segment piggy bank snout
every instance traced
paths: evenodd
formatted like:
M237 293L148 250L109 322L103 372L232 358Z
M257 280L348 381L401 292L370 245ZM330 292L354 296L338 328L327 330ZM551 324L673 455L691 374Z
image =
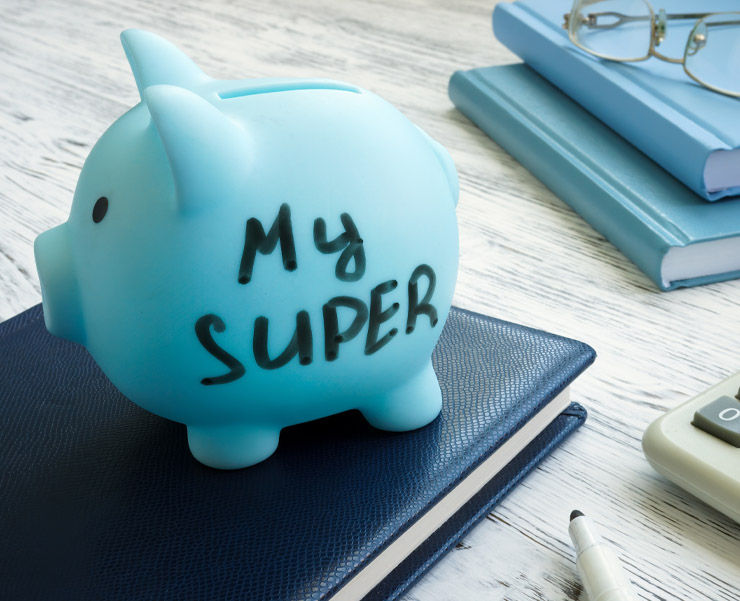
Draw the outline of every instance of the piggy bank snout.
M74 270L67 224L63 224L43 233L36 238L34 245L34 253L41 286L43 310L46 327L54 335L81 343L85 339L77 280Z

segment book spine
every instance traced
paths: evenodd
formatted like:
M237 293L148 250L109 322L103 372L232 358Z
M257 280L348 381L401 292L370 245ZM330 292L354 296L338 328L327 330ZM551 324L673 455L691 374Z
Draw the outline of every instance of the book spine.
M586 410L577 403L573 403L562 413L531 443L523 450L477 493L468 501L441 527L430 535L428 539L400 563L365 597L362 601L395 601L400 598L435 564L448 552L515 487L544 460L571 434L585 422L587 415Z
M668 290L670 286L662 281L661 272L662 259L673 241L653 222L640 219L640 211L628 210L640 204L627 196L628 191L610 183L605 174L596 172L570 149L565 149L551 133L539 127L536 121L491 87L481 83L471 73L459 71L452 76L449 86L449 95L456 107L528 169L549 188L619 249L663 290Z
M727 148L725 144L672 106L662 102L633 81L619 75L615 69L607 69L597 60L580 52L568 42L566 48L563 32L518 3L496 5L493 17L493 28L496 38L533 68L598 118L620 134L703 198L714 201L721 194L709 194L704 183L704 171L707 158L716 149Z

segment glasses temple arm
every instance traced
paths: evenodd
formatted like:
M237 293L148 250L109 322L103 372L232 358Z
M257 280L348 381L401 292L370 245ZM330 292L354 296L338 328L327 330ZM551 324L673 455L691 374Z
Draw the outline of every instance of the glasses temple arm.
M591 29L610 29L628 22L650 20L651 16L631 16L620 13L610 11L608 12L590 13L582 18L582 24ZM574 15L570 13L564 15L564 22L563 27L567 29L570 24L570 20ZM610 17L617 20L604 24L598 24L599 17Z
M603 11L605 12L591 13L583 17L583 25L592 29L611 29L626 23L644 21L650 21L653 17L646 15L634 16L612 11ZM677 20L700 19L716 13L674 13L672 14L666 14L665 18L669 20ZM607 23L599 23L598 20L604 17L616 19ZM565 16L564 28L568 26L572 13Z
M665 18L669 20L676 20L701 19L716 13L707 12L705 13L669 13L665 14Z
M708 27L725 26L727 26L740 25L740 19L736 19L738 20L732 20L716 22L708 22L704 24Z
M612 11L603 11L605 12L591 13L582 17L582 24L591 29L611 29L626 23L644 21L650 21L653 17L645 15L638 16L634 16ZM677 20L702 19L714 15L723 13L671 13L663 15L666 20ZM706 23L708 27L733 25L740 25L740 20L732 20L730 21L714 22ZM569 13L564 15L564 19L563 28L568 29L570 25L570 21L573 17L575 13ZM600 17L608 17L616 20L606 23L600 24L598 21Z

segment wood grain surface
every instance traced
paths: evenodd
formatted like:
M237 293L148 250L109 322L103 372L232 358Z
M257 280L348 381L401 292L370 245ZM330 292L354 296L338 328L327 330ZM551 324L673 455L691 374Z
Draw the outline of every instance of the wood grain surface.
M576 507L593 517L623 560L641 600L737 601L740 597L740 527L655 474L640 450L641 433L653 419L740 368L740 280L663 294L624 257L506 153L454 109L447 95L447 81L454 70L513 62L517 59L493 39L491 25L492 2L395 1L390 0L275 2L253 0L167 3L140 0L0 1L0 320L41 301L32 251L34 237L66 219L79 170L92 145L111 122L139 100L117 36L126 27L148 28L178 44L210 75L222 78L277 76L316 76L346 80L382 95L449 149L459 169L461 190L458 214L461 242L460 272L455 301L462 307L580 339L596 347L598 362L574 384L574 396L591 414L586 424L480 524L405 597L418 601L584 600L567 534L568 514Z

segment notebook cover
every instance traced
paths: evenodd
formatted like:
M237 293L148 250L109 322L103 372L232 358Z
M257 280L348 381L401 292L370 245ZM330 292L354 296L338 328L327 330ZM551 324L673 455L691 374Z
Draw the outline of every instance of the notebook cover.
M450 81L449 90L450 98L459 109L601 233L641 269L663 290L709 283L740 277L740 271L684 280L665 281L661 272L662 259L671 247L681 247L700 242L737 237L740 233L740 201L706 203L633 146L524 64L516 64L455 72Z
M0 598L24 601L33 599L198 601L327 599L570 382L595 359L593 349L582 343L453 308L433 358L443 392L443 414L429 426L410 433L392 434L372 429L356 411L284 429L277 453L261 464L233 472L214 471L197 463L188 453L184 427L146 412L119 395L82 347L47 334L39 306L0 325L0 538ZM586 416L574 403L519 455L491 483L368 596L372 599L395 598Z
M707 158L714 151L740 148L740 100L707 90L689 78L681 66L655 59L634 63L619 63L599 59L579 50L569 41L567 31L562 28L563 15L571 10L572 0L520 0L513 3L498 3L493 14L493 27L496 38L541 74L632 143L707 201L740 193L740 186L708 193L704 183L704 171ZM669 21L667 38L658 50L672 57L681 57L692 21ZM696 12L700 6L693 0L672 0L664 5L653 3L654 9L665 8L669 13ZM738 11L738 0L709 0L701 3L700 11Z

